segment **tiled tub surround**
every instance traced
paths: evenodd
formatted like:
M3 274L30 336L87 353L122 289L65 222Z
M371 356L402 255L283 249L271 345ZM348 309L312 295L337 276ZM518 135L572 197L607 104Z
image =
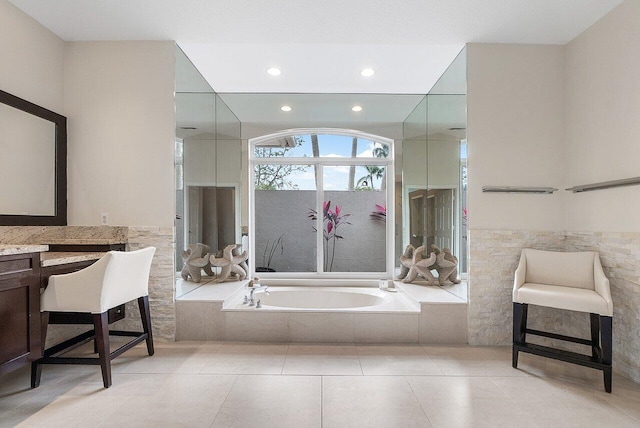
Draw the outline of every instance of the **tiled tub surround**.
M526 247L546 250L567 251L598 251L606 274L610 281L614 308L614 353L613 358L614 370L640 382L640 279L640 233L565 232L545 231L470 230L470 238L469 307L468 311L469 343L475 345L501 345L510 344L512 339L512 298L513 276L519 260L521 250ZM529 327L588 338L590 334L588 314L531 306L529 310ZM567 348L588 353L588 349L579 345L571 345ZM568 347L564 343L553 342L553 346ZM540 343L550 343L549 339L535 339Z
M265 306L260 309L250 308L240 303L247 292L244 282L216 284L212 282L205 284L177 299L176 304L176 340L203 340L291 342L379 343L467 343L467 325L466 302L439 287L425 287L409 284L396 283L400 292L393 294L373 288L364 288L372 293L388 293L389 300L379 305L352 309L287 308ZM338 289L351 292L352 288L336 287L328 290L338 293ZM287 288L273 286L274 294Z

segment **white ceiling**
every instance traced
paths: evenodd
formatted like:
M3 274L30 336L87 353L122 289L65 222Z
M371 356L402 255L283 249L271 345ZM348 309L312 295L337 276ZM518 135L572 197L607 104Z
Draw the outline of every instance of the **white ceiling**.
M403 93L426 94L466 43L522 43L565 44L619 4L622 0L397 0L289 0L269 1L247 0L54 0L9 0L65 40L175 40L215 90L221 92ZM358 75L362 67L372 67L378 71L374 77L366 79ZM276 78L264 73L269 66L280 66L284 72Z

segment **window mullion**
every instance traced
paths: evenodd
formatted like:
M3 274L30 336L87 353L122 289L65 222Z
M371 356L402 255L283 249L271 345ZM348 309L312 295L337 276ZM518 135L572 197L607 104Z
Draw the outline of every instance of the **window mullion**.
M317 222L316 229L317 227L316 240L316 251L317 255L316 260L316 269L319 275L320 274L324 273L324 213L323 209L324 195L324 189L323 180L324 176L322 164L318 163L316 166L316 202Z

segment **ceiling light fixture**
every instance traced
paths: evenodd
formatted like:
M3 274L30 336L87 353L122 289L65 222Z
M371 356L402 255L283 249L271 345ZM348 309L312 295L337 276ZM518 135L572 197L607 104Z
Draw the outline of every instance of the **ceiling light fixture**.
M362 70L360 74L364 77L369 77L373 76L376 72L374 69L368 68L366 68Z
M363 107L359 105L356 105L352 107L352 111L357 112L359 112L363 110Z
M278 76L282 73L281 69L280 69L276 67L272 67L267 69L267 73L270 75L274 76Z
M283 105L280 109L284 112L289 112L293 109L291 107L287 105Z

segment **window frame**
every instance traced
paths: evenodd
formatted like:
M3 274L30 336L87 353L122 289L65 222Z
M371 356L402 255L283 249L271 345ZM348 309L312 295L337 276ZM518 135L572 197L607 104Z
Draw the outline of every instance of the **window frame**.
M346 279L393 279L395 268L395 236L394 232L395 226L394 200L395 194L394 140L384 137L353 130L334 128L297 128L253 138L248 140L248 166L249 244L249 264L251 277L256 276L255 269L256 264L255 251L255 166L259 164L275 165L280 164L303 165L317 166L316 211L321 213L324 193L323 176L323 167L328 166L358 166L379 165L385 167L387 176L386 197L387 211L385 227L386 245L385 272L323 272L323 233L316 233L316 272L292 272L260 273L260 277L272 279L314 279L322 281L314 283L322 286L331 285L331 280ZM387 158L316 157L255 157L255 146L279 138L303 135L307 134L347 136L367 140L389 146L389 154ZM318 216L316 230L323 230L322 216Z

